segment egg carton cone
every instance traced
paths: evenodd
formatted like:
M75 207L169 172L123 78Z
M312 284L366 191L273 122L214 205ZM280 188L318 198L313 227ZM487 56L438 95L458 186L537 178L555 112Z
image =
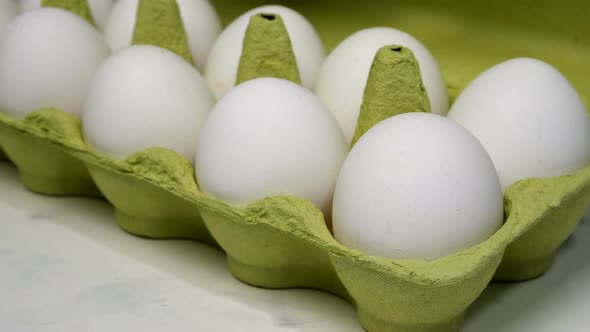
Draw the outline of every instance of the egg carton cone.
M112 204L120 227L131 234L153 238L185 238L198 240L221 248L227 255L228 268L236 278L248 284L266 288L284 288L303 287L327 291L348 301L356 308L361 325L368 331L459 331L468 308L491 281L519 281L539 277L551 267L556 251L574 230L590 200L590 166L572 174L549 178L526 179L509 186L504 195L505 223L495 234L483 242L451 255L429 261L391 259L373 256L343 246L335 240L323 215L311 202L292 196L272 196L243 207L232 206L199 192L191 163L176 152L156 147L138 152L124 160L117 160L90 149L84 140L79 118L56 108L44 108L19 119L0 114L0 145L8 157L16 166L23 184L32 191L50 195L102 196ZM452 30L454 23L434 14L440 9L435 1L425 7L397 4L397 22L390 22L395 6L384 1L346 3L329 0L297 4L325 34L329 46L350 32L368 25L393 24L435 35L446 29L473 42L480 40L465 31ZM275 76L298 82L299 78L287 33L280 16L268 13L251 18L238 71L238 83L261 76ZM383 91L390 82L376 73L396 73L391 60L401 56L412 61L413 55L407 48L385 45L376 56L368 81L357 133L361 134L381 119L408 111L430 111L419 75L410 76L406 83L415 91L412 103L384 109L372 102L374 98L387 98ZM176 0L140 0L134 44L151 44L173 50L192 64ZM450 73L450 94L452 100L472 77L490 63L512 53L499 47L482 59L470 59L455 62L443 60ZM249 7L248 1L213 1L223 18L228 18ZM452 1L447 9L479 13L482 9L469 2ZM349 18L362 11L375 17L356 20ZM67 8L80 8L77 1L60 1ZM544 40L541 48L531 44L529 50L548 50ZM406 69L420 72L415 59ZM459 54L470 50L457 48L449 52ZM315 3L324 3L330 9L321 10ZM281 58L280 65L264 59ZM548 17L555 14L548 8L543 12ZM274 35L273 39L259 38L265 34ZM487 11L480 14L494 17L495 13ZM513 2L501 2L507 9ZM579 2L580 6L590 8L587 3Z

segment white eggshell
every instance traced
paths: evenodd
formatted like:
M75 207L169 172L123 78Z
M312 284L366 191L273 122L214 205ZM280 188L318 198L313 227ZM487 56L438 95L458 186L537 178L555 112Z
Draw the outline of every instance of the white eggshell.
M372 255L401 259L433 259L454 253L485 240L501 226L503 218L503 200L501 188L492 161L481 144L465 129L444 117L428 113L405 113L383 121L372 128L356 143L343 164L335 190L333 212L333 224L334 236L340 243Z
M16 3L12 0L2 0L4 1L0 1L0 29L6 24L13 18L19 14L19 9Z
M92 148L117 158L124 158L136 152L152 147L164 147L175 151L184 156L192 163L194 159L199 132L215 100L208 90L206 82L196 69L179 56L167 50L152 46L142 45L128 48L110 57L101 65L94 78L82 114L83 129L86 140Z
M177 2L193 60L196 66L201 72L204 67L207 55L210 49L221 30L221 24L217 15L211 4L206 0L177 0ZM118 0L111 11L104 30L105 38L114 53L115 52L130 46L132 41L136 20L136 16L139 0Z
M494 162L504 189L517 180L532 177L549 177L576 172L590 163L590 124L584 105L574 88L560 72L551 66L541 61L528 58L517 58L497 65L484 72L466 87L452 107L448 116L463 126L479 139L487 150Z
M105 27L107 19L111 9L115 2L115 0L90 0L88 3L94 20L96 24L101 30Z
M406 33L392 28L379 27L358 31L344 40L328 55L319 72L315 88L316 93L336 118L349 142L351 141L356 128L364 91L372 62L376 53L381 47L389 45L398 45L407 47L412 51L419 64L423 83L427 91L433 113L446 115L448 108L448 95L443 77L436 61L430 53L418 40Z
M90 81L100 63L109 55L109 51L99 32L87 22L78 16L67 11L54 8L43 8L22 14L5 26L0 37L0 110L15 117L22 117L34 110L46 107L55 107L73 114L79 113L88 90Z
M21 11L24 12L40 8L41 6L41 1L43 0L18 0Z
M257 7L245 13L232 22L221 34L213 46L208 57L205 72L205 76L213 93L218 99L229 89L235 85L239 63L242 51L243 41L251 16L261 13L279 14L283 20L291 41L293 51L298 67L302 85L309 89L313 89L317 73L325 57L325 51L319 36L311 24L299 13L286 7L275 5Z
M244 205L272 195L290 195L306 198L329 216L334 186L341 164L347 153L347 144L336 122L317 97L308 90L290 81L272 78L260 78L243 83L229 91L214 107L202 131L196 158L196 175L201 191L231 204Z
M93 18L97 26L101 29L103 29L110 10L116 0L88 0L88 4ZM40 8L42 0L19 0L20 4L20 7L23 12Z

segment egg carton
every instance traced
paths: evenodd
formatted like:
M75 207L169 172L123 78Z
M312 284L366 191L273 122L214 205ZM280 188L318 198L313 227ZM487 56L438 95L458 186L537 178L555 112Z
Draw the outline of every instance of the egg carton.
M122 229L132 234L153 238L190 238L217 246L227 254L228 268L236 278L251 285L268 288L306 287L325 291L341 297L355 306L362 326L370 331L459 331L467 309L491 281L520 281L538 277L549 269L558 248L574 230L590 200L590 166L574 174L550 178L521 180L505 191L505 223L493 236L481 243L454 254L431 261L389 259L371 256L339 244L332 236L321 213L312 203L300 198L288 196L272 196L243 207L234 207L201 193L195 181L193 168L186 159L173 151L161 148L152 148L138 152L124 160L116 160L89 149L82 137L80 119L59 109L47 108L32 113L20 120L0 114L0 145L10 160L16 165L21 180L26 187L35 192L51 195L73 195L103 197L113 205L117 222ZM252 7L247 2L235 0L214 1L222 17L231 15L230 10ZM297 9L306 14L321 13L320 8L308 3ZM454 97L467 80L451 83L450 96ZM338 34L333 21L323 25L332 37ZM381 12L386 2L376 2L374 13ZM363 23L354 23L346 29L352 29ZM322 33L321 19L316 25Z

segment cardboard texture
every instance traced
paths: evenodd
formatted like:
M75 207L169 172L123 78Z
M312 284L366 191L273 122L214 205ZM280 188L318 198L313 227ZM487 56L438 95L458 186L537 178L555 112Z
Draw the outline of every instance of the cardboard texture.
M136 25L131 43L135 45L144 44L158 46L169 50L181 56L193 65L193 61L183 24L180 14L180 10L175 0L139 0L139 3L136 16Z
M301 82L296 60L292 50L291 42L283 21L279 15L267 14L259 14L251 17L243 43L242 54L238 68L237 77L237 84L259 77L272 77L286 79L301 84Z
M389 45L381 48L376 54L371 67L364 92L363 99L356 129L352 140L351 147L368 130L381 121L396 115L409 112L431 112L428 96L422 81L419 66L411 50L395 45Z
M90 8L86 0L42 0L40 4L44 7L54 7L70 11L78 15L86 20L93 25L95 24Z
M115 160L87 148L81 133L79 119L62 111L49 108L34 112L23 119L13 119L0 114L0 145L16 166L24 185L36 192L55 195L99 195L99 190L115 208L117 221L124 230L137 235L156 238L190 238L219 246L227 253L228 267L237 278L252 285L269 288L306 287L327 291L350 301L356 308L363 327L370 331L458 331L467 309L492 279L505 281L526 280L543 274L550 267L556 249L565 241L581 218L585 207L590 201L590 165L575 174L543 179L528 179L515 183L505 193L505 225L486 241L457 253L431 261L397 260L371 256L338 244L331 235L321 212L306 200L288 196L272 196L242 208L233 207L200 193L190 163L177 153L161 148L153 148L136 153L125 160ZM326 26L326 36L335 36L358 25L349 19L347 6L334 6L343 13L333 12L330 17L345 16L339 21L335 18L317 25L320 31ZM481 68L466 60L465 69L455 75L464 81L451 79L451 94L460 90ZM255 2L230 0L221 7L222 1L214 1L226 23L236 8L240 13ZM303 13L317 19L319 13L328 13L318 4L332 1L300 4ZM416 91L412 104L420 111L428 111L427 99L423 87ZM404 68L414 72L406 81L413 86L421 87L421 81L415 80L417 68L413 60L405 63ZM438 20L420 21L431 28L434 35L448 26ZM144 0L141 5L159 7L164 1ZM157 21L138 20L142 27ZM402 49L402 56L410 60L413 56ZM402 12L412 6L399 3ZM376 3L367 0L368 11ZM366 102L367 109L379 109ZM333 46L337 40L331 39L327 44ZM443 69L449 64L443 56ZM182 24L175 24L176 29L182 29ZM245 50L255 49L253 44ZM292 65L286 68L293 73ZM246 77L256 76L249 72ZM567 53L565 58L575 56ZM462 75L468 69L469 75Z

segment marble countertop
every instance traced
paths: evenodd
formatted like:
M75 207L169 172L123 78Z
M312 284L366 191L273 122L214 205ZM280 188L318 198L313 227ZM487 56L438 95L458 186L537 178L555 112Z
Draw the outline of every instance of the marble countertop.
M329 294L311 290L267 290L250 287L234 279L225 267L225 257L221 251L200 243L180 240L151 240L129 236L117 227L111 207L105 201L80 198L55 198L36 195L26 191L18 181L15 168L7 163L0 163L0 331L20 332L115 331L257 331L335 331L342 332L362 331L352 307L347 303ZM587 331L590 324L590 223L582 223L558 254L557 262L549 273L534 281L515 284L494 284L488 287L469 311L463 332L517 331L522 332Z

